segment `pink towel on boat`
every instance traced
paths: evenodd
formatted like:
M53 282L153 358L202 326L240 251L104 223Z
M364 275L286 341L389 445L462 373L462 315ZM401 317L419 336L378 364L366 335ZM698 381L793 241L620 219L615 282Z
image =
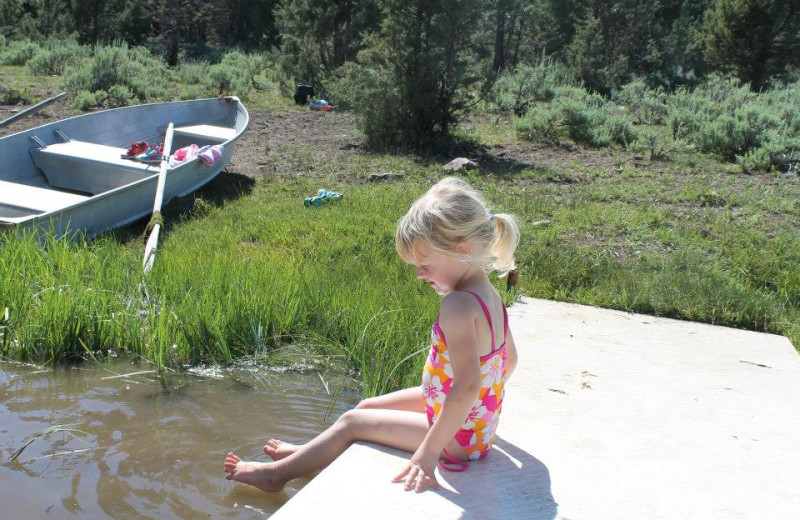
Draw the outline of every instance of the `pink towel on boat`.
M201 148L198 154L200 158L206 165L211 166L218 160L221 158L224 150L223 145L213 145Z

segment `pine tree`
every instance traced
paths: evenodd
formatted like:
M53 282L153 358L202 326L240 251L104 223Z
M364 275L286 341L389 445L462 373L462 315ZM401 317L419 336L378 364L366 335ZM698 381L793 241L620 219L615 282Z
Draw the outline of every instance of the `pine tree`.
M733 74L745 83L749 83L752 90L758 91L767 86L771 79L780 78L792 66L800 66L800 0L717 0L715 6L706 13L705 26L707 35L705 56L710 66L720 71Z

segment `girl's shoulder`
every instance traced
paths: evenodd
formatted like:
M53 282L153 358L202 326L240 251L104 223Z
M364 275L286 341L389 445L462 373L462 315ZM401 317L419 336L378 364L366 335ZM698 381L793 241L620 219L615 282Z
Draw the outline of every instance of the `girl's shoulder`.
M484 316L483 306L480 304L488 305L496 298L500 299L499 294L495 295L487 295L477 291L453 291L444 297L440 306L440 318L448 319L449 318L461 320L471 317Z

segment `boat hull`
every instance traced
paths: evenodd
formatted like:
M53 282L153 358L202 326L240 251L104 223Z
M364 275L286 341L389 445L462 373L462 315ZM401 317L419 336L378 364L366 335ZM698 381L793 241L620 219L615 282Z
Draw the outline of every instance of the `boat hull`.
M247 112L237 98L214 99L142 105L84 115L35 128L0 139L0 153L8 150L15 160L16 167L0 169L1 186L17 186L46 195L52 194L80 200L60 208L42 211L25 209L36 205L30 197L4 205L0 202L0 225L27 233L35 230L52 231L57 237L80 232L90 237L106 231L124 226L151 214L157 185L158 167L141 167L135 180L117 186L105 187L97 193L83 193L84 197L75 197L51 186L46 173L40 169L32 158L36 150L59 143L59 134L72 140L110 147L126 148L130 141L162 142L167 125L170 121L177 127L195 127L199 125L212 125L230 130L221 136L176 135L173 150L189 144L223 144L223 155L210 167L198 158L168 169L163 201L189 194L211 181L228 165L234 153L237 141L250 122ZM124 166L93 164L75 168L83 178L95 171L107 175ZM38 145L30 137L37 136Z

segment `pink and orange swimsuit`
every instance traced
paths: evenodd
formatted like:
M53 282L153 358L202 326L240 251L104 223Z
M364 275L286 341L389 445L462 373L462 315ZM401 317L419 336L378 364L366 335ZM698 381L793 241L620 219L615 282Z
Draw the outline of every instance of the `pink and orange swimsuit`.
M505 344L508 328L508 318L504 307L504 328L503 343L499 348L495 348L494 333L490 312L480 296L473 292L467 291L478 300L490 326L492 349L490 353L480 357L481 387L476 400L464 423L454 437L471 460L479 460L487 455L493 443L503 400L506 369L506 353ZM429 425L434 423L453 384L453 372L445 337L437 317L432 330L432 342L430 352L423 371L422 388ZM450 467L440 462L440 467L453 471L463 471L466 467L467 463L454 459L445 450L444 455L449 463L457 467Z

